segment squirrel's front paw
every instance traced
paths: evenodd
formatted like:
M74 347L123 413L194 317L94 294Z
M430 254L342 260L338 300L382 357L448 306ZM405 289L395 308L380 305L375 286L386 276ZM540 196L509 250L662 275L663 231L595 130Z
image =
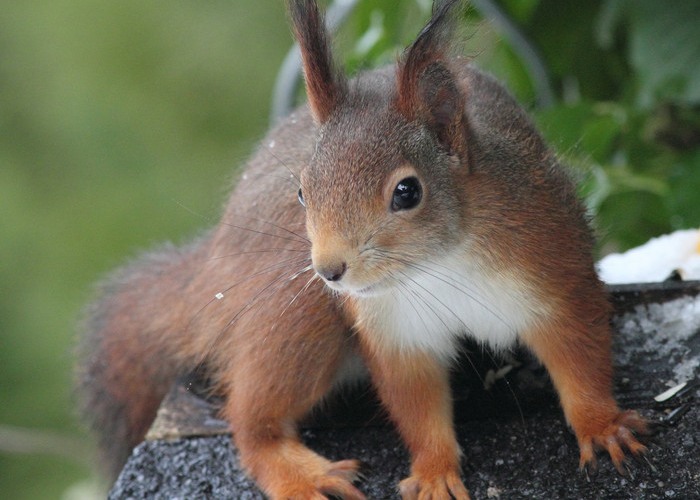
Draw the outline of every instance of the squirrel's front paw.
M352 484L360 477L360 463L355 460L343 460L336 462L327 462L323 470L310 475L303 470L297 471L297 474L285 478L275 477L275 481L265 485L269 498L276 500L322 500L329 497L347 500L365 500L365 495Z
M613 463L620 474L625 475L629 472L624 468L625 458L625 450L635 456L644 455L647 450L646 446L639 442L635 434L645 435L649 433L647 421L635 411L621 411L601 432L594 434L586 434L579 437L580 455L580 469L585 470L596 467L595 450L600 449L606 450L610 456Z
M452 472L442 475L438 475L428 478L417 475L413 475L400 482L399 489L403 500L448 500L452 499L459 500L469 500L470 497L457 472Z

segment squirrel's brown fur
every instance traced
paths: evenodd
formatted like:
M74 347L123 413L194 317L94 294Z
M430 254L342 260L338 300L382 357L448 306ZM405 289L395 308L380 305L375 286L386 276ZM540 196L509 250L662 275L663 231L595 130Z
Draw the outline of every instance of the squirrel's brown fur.
M499 349L518 339L531 348L548 370L581 448L581 465L594 461L594 448L605 448L619 468L626 449L635 454L645 451L630 431L644 432L646 423L634 413L620 411L611 394L609 306L592 264L593 239L573 186L521 108L496 82L450 52L449 37L455 1L439 1L432 19L395 67L369 72L348 81L335 69L320 13L312 0L289 0L290 15L302 50L310 107L302 107L272 130L247 164L217 227L186 248L166 247L144 257L108 278L86 321L80 375L84 407L116 472L132 447L141 440L165 391L176 376L204 362L226 401L224 410L245 468L271 498L363 497L353 484L358 464L353 459L332 463L303 446L297 437L296 422L349 373L347 369L360 356L411 454L411 476L400 484L403 498L469 498L460 476L459 449L454 435L448 373L460 336L470 335Z

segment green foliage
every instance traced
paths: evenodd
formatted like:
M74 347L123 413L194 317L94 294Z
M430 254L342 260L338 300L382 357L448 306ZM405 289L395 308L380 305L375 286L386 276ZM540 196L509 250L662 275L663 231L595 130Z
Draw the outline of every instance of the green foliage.
M624 249L641 243L653 236L679 228L699 226L698 205L700 191L698 153L700 142L700 39L695 36L700 15L700 2L674 1L669 2L610 0L598 2L566 2L542 0L525 27L541 49L561 101L551 109L536 111L538 121L544 132L564 157L589 171L584 189L599 226L605 249Z
M700 2L696 0L669 0L662 2L651 0L633 1L620 2L623 15L629 24L629 59L636 72L639 82L637 101L641 106L652 107L662 100L688 104L698 104L700 100L700 40L697 30L700 19Z

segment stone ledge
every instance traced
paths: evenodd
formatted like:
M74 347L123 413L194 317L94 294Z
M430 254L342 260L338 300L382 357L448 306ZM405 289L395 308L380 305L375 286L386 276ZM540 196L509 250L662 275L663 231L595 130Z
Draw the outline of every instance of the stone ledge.
M700 386L696 383L700 352L700 286L697 282L610 287L618 312L615 321L616 394L622 406L639 409L650 420L664 423L649 444L651 468L646 463L630 465L634 477L619 476L606 456L599 459L599 471L588 479L578 472L578 452L575 438L568 430L545 372L526 353L518 352L514 358L497 362L468 345L478 377L472 371L456 372L454 380L458 437L465 454L464 479L474 498L692 498L700 491L700 462L697 458L700 442ZM110 493L110 498L265 498L242 471L225 422L216 418L216 405L197 397L197 384L190 381L175 386L162 407L148 440L136 448ZM302 435L308 445L330 459L356 458L366 463L365 480L359 485L369 498L396 498L395 486L408 472L408 455L392 428L387 425L375 401L363 389L341 397L326 413L314 415L305 425ZM682 378L689 381L687 388L665 402L655 402L654 397ZM504 365L513 367L502 377L494 377ZM493 380L489 390L484 389L483 379Z

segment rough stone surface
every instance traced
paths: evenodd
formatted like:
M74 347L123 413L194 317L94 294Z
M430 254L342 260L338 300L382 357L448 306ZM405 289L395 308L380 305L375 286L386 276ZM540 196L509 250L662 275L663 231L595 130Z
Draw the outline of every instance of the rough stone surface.
M578 450L574 436L567 428L544 370L521 352L517 359L495 360L472 347L469 353L472 367L455 375L455 392L459 439L465 454L463 478L474 499L628 498L633 499L700 498L700 411L696 364L700 351L700 334L692 322L700 318L700 302L688 298L665 306L642 306L616 319L615 357L617 366L615 392L622 406L639 409L650 420L661 423L655 436L649 441L649 463L629 463L630 476L619 476L606 456L599 456L598 471L589 478L578 471ZM264 497L243 473L228 435L146 441L137 448L110 493L110 499L143 498L212 498L255 499ZM398 437L381 415L374 402L361 391L359 396L345 396L334 412L347 417L349 409L364 408L350 419L324 415L311 421L303 432L305 443L330 459L358 458L365 464L365 478L359 486L369 498L397 498L395 486L408 473L408 456ZM685 390L660 404L653 397L683 380L689 383ZM495 380L488 391L483 390L483 382L507 364L514 366L508 374ZM185 435L199 434L190 430Z

